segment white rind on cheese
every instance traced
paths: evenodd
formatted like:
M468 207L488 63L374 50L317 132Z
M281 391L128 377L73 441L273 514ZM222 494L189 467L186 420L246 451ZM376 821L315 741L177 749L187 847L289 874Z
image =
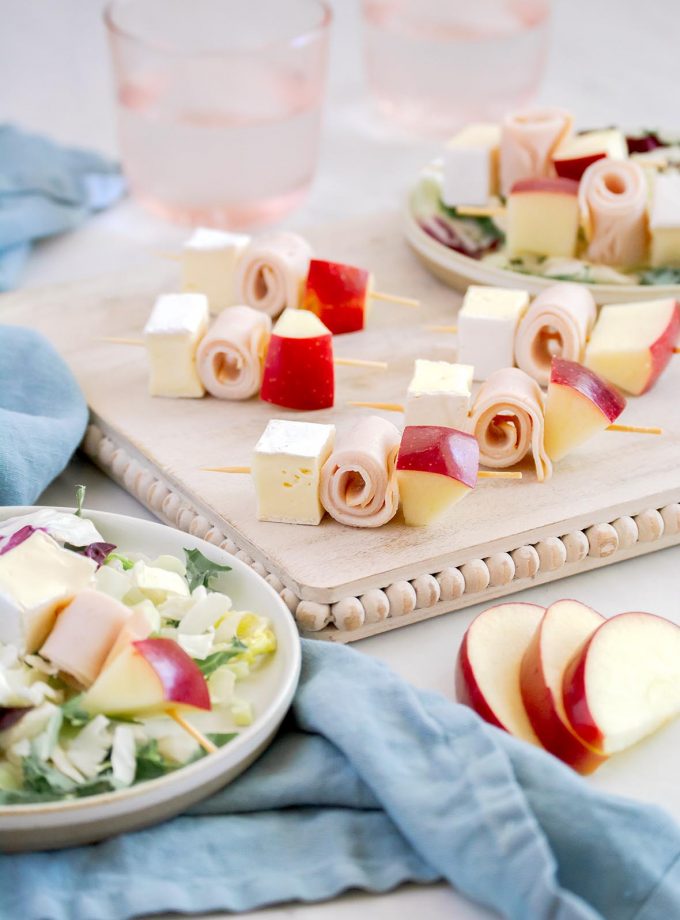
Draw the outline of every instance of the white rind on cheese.
M414 375L408 387L405 420L405 426L422 425L439 425L464 430L467 425L474 368L469 365L453 364L448 362L417 359L415 363Z
M319 483L321 469L333 449L335 437L335 426L331 425L281 420L270 420L255 448L252 470L257 499L257 520L315 525L320 523L324 513L319 496Z
M94 560L62 548L47 534L37 531L21 543L0 556L0 642L14 645L22 651L33 652L41 645L52 626L59 607L76 592L93 585L97 566Z
M444 149L442 199L448 207L486 205L491 197L498 193L500 126L495 124L480 123L468 125L446 143Z
M238 304L235 281L236 268L241 255L252 239L246 234L233 233L206 228L197 228L185 243L182 254L182 289L186 292L198 292L207 296L211 313L217 314L227 307Z
M474 380L486 380L494 371L514 365L514 345L517 328L530 303L528 291L477 286L470 286L467 290L461 310L458 315L458 358L461 363L474 366Z
M209 317L208 301L205 294L163 294L157 299L144 331L149 363L149 391L152 396L187 397L201 398L205 392L196 367L196 350L208 327Z

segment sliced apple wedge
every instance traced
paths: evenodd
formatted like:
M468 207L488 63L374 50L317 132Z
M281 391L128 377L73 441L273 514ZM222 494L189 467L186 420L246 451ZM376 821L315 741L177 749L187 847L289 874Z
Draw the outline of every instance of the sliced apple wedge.
M116 656L100 674L83 698L82 705L87 712L112 715L162 712L172 708L194 708L210 710L211 706L208 688L204 676L196 664L175 641L165 638L147 638L130 644L120 652Z
M591 370L578 363L560 358L553 358L545 412L545 428L544 441L546 450L551 460L556 461L561 459L568 453L605 429L618 418L626 405L624 397L613 387Z
M613 617L598 628L570 664L564 675L563 692L565 712L575 732L590 746L602 754L609 755L629 747L655 731L680 713L680 627L665 619L648 613L632 612Z
M508 603L489 608L478 615L467 630L458 655L456 671L456 694L458 701L471 707L485 720L519 738L540 746L540 742L526 712L520 688L520 670L523 659L545 612L543 607L526 603Z
M604 623L604 618L591 608L575 600L560 600L550 606L546 611L523 658L520 674L520 683L523 702L533 728L545 748L582 774L590 773L606 759L587 746L574 732L565 713L562 692L564 674L571 660L598 627Z

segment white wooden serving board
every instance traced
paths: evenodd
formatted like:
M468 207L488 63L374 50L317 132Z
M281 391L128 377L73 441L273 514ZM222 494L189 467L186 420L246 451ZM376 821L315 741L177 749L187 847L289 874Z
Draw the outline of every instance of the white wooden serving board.
M200 467L251 463L251 451L269 417L301 418L254 399L244 403L204 400L151 399L147 394L144 349L104 343L103 336L139 336L155 295L177 287L178 266L158 259L143 272L24 292L0 297L0 322L30 325L46 334L74 370L91 407L92 421L83 445L86 452L163 520L236 551L281 590L301 624L328 619L328 626L317 635L346 642L525 588L531 582L545 582L680 542L680 357L650 394L630 401L624 419L632 423L663 425L664 437L603 433L559 464L550 483L538 484L528 466L523 482L485 482L441 521L426 529L406 528L399 518L377 530L346 528L327 518L317 527L264 523L255 520L253 488L249 476L202 472ZM335 423L341 432L364 410L346 408L347 400L403 401L415 357L455 360L456 336L427 332L425 323L452 322L460 299L422 268L402 237L397 213L330 226L308 234L318 255L371 267L379 289L421 298L420 311L376 302L366 331L335 338L336 355L389 360L388 372L338 367L336 408L303 415L310 420ZM361 597L371 589L387 589L391 615L378 622L361 622L353 630L335 628L329 606L347 597ZM511 570L499 582L487 584L488 568L482 560L499 553L512 553ZM631 522L617 519L639 516L632 543L618 536L630 532ZM583 559L571 553L573 545L586 545ZM573 533L566 558L562 538ZM415 592L403 583L417 579Z

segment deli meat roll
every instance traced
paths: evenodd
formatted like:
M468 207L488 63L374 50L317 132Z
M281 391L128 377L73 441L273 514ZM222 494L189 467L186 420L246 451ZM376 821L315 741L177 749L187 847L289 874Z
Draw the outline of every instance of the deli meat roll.
M215 320L200 344L197 353L197 371L206 390L218 399L245 400L258 393L262 379L263 366L272 326L269 316L248 306L234 306L223 310Z
M528 453L532 454L538 480L543 481L551 477L553 467L544 447L544 400L542 392L536 381L518 368L504 368L494 372L481 387L472 408L471 417L471 430L477 439L480 451L480 464L495 469L511 467L522 461Z
M643 170L639 164L631 160L617 161L606 158L592 163L583 174L579 188L579 202L588 243L587 258L591 261L619 267L629 267L642 263L645 259L648 241L647 214L647 184Z
M573 119L569 112L556 108L545 108L511 113L504 118L501 127L500 156L500 178L502 194L507 197L513 185L519 180L544 177L552 174L552 154L559 145L571 132Z
M237 295L240 301L275 318L286 308L298 308L307 275L312 254L311 246L301 236L288 232L274 232L259 236L246 247L239 260L235 281Z
M327 512L338 522L349 526L362 527L380 527L392 519L398 510L399 498L395 468L400 439L400 433L394 424L378 416L370 416L360 420L339 442L322 469L320 484L321 503Z
M596 318L596 306L593 296L584 285L566 282L553 285L545 289L537 296L520 322L515 336L515 363L527 374L544 387L549 383L552 357L556 356L580 363L584 357L586 342Z

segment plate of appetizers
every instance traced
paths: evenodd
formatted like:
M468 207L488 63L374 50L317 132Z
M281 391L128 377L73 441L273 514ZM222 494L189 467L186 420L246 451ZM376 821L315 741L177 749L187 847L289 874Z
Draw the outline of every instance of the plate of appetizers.
M424 167L410 193L405 215L405 233L410 244L436 275L457 288L472 283L524 288L534 294L558 280L587 284L598 303L615 303L679 295L680 291L680 144L677 140L655 131L629 133L613 128L574 132L572 114L558 108L509 113L500 124L469 124L445 144L442 157Z
M288 609L267 583L242 562L209 543L162 525L109 513L43 508L4 508L0 520L0 850L47 849L90 842L167 819L231 781L259 755L273 737L293 698L300 670L299 637Z

